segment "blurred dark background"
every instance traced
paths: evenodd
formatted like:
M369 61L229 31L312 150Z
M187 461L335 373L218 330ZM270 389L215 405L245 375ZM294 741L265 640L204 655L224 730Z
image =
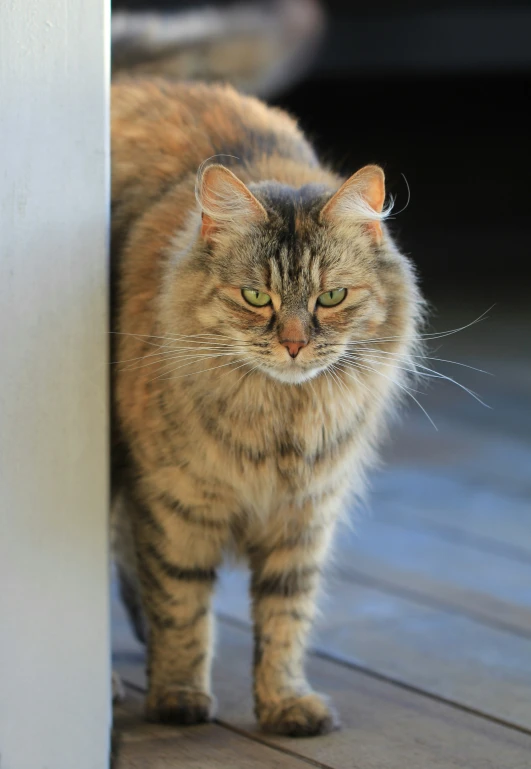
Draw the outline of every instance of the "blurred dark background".
M526 290L531 273L529 173L531 169L529 146L529 107L531 63L531 4L523 2L456 2L441 0L397 3L389 0L364 4L327 2L330 29L312 76L283 98L283 104L298 114L325 154L347 171L369 162L378 162L385 168L390 192L396 196L398 211L407 204L407 189L401 174L405 175L411 191L410 205L395 219L394 228L403 247L417 262L427 294L441 300L449 294L456 297L470 291L490 302L503 301Z
M408 195L404 174L412 194L406 210L399 214L392 224L402 248L414 258L429 298L466 297L470 292L489 303L523 299L531 276L530 218L528 184L531 169L528 118L531 75L531 3L520 0L497 2L434 0L430 2L379 0L369 3L321 2L326 18L326 30L315 60L302 79L272 100L297 116L323 157L346 174L371 161L384 166L389 190L396 198L396 211L406 206ZM116 0L113 9L156 10L197 9L199 4L174 0ZM228 3L209 3L223 8Z
M341 76L316 76L287 95L282 103L297 114L327 158L348 172L369 162L381 163L386 172L389 191L396 196L396 211L406 206L408 195L404 174L410 189L410 203L392 225L404 250L413 256L429 294L443 290L458 294L465 288L496 302L502 292L525 289L530 275L529 148L529 130L526 117L529 80L526 74L403 73L357 76L346 72Z

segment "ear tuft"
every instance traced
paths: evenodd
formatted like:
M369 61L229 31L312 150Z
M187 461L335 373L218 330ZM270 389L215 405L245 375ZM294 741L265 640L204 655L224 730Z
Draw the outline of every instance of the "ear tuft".
M219 232L228 228L241 231L248 229L250 225L267 221L267 213L261 204L242 181L235 176L228 168L218 164L212 164L199 172L196 187L196 197L202 209L202 224L201 233L202 237L208 240L214 239Z
M392 204L384 210L385 192L385 178L383 170L377 165L369 165L362 168L348 179L325 205L320 214L320 220L338 223L352 221L368 224L379 240L383 234L379 223L391 213Z

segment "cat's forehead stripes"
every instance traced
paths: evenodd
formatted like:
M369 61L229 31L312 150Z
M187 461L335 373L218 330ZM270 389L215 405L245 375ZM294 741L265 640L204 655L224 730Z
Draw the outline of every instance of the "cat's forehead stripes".
M319 264L319 255L312 236L317 226L316 216L322 205L323 197L323 189L314 185L308 185L299 189L294 189L286 186L270 184L260 190L260 198L265 205L271 218L271 226L269 231L271 238L265 268L266 285L274 292L282 295L285 303L305 303L309 294L319 289L321 279Z
M286 244L281 245L268 261L269 289L282 296L283 304L306 304L309 295L319 289L320 281L320 272L318 268L318 260L315 259L310 246L304 243L299 243L293 248Z
M307 184L297 188L275 182L263 182L258 184L249 185L251 190L277 222L282 224L282 228L286 235L294 236L296 231L300 232L311 222L315 225L317 221L317 215L332 194L324 185L314 184Z

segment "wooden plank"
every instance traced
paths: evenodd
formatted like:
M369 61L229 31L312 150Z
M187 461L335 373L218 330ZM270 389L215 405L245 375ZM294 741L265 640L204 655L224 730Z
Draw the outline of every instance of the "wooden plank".
M493 423L492 411L485 410L481 418L477 415L473 418L467 407L459 409L452 399L447 403L434 401L435 393L430 391L420 400L433 417L438 427L436 432L425 416L416 414L410 409L400 424L393 429L393 440L385 446L383 454L385 465L381 472L375 476L374 481L384 480L386 473L415 470L420 473L427 473L436 477L449 478L462 483L468 494L485 488L506 497L527 500L531 499L531 476L529 472L531 417L521 417L518 424L507 428ZM497 418L504 423L510 421L506 400L509 396L499 395ZM531 414L531 399L520 398L518 409ZM465 507L465 501L461 500L461 508Z
M474 349L475 363L494 370L495 378L485 378L481 391L493 410L478 409L470 399L456 388L452 391L439 383L431 388L422 401L440 427L439 433L434 431L422 414L410 410L401 427L394 431L394 439L385 452L387 467L376 476L369 506L377 520L435 532L438 537L454 542L466 542L486 552L504 554L518 560L531 561L531 529L529 522L531 507L531 443L531 365L517 356L522 353L514 350L508 357L505 351L510 338L519 338L514 327L510 325L499 348L504 351L503 359L491 359L496 347L491 344L481 355Z
M529 500L531 496L531 477L529 472L531 423L531 362L521 341L531 334L531 323L527 314L521 310L516 312L497 306L489 314L489 318L460 332L430 343L435 358L454 360L489 371L492 376L435 360L425 362L475 391L491 408L486 410L456 385L438 380L430 380L420 400L440 428L438 433L413 402L399 427L393 428L393 440L384 453L392 468L425 471L464 482L472 492L474 485L506 493L509 499L520 492L523 498ZM454 300L451 309L443 303L439 317L434 317L431 330L455 329L467 324L487 308L483 305L456 310L457 304Z
M503 719L526 728L531 728L531 647L528 640L483 625L464 616L431 607L372 588L346 583L333 574L328 581L328 595L321 602L321 615L314 634L314 648L441 697L458 702L496 718ZM249 605L246 574L239 572L224 572L221 576L216 602L218 611L243 623L249 623ZM116 601L113 605L113 648L120 650L122 663L130 659L135 663L144 650L132 637L122 608Z
M257 740L295 753L322 766L344 769L496 769L527 769L531 752L531 736L505 727L329 661L313 658L309 662L310 677L317 689L331 695L342 716L343 726L341 731L324 737L309 739L282 738L263 734L257 730L252 713L250 672L251 662L251 636L249 632L222 625L214 678L215 688L220 704L219 716L221 723L226 723ZM128 679L141 686L145 683L142 662L130 663L123 665L123 672Z
M433 532L412 530L373 520L365 520L359 524L357 532L343 531L337 541L337 564L342 573L354 581L374 585L403 595L410 596L429 604L455 610L490 624L531 638L531 562L518 561L504 555L482 552L468 542L457 543L443 540Z
M430 607L372 588L348 583L332 574L327 583L327 594L321 602L321 615L314 634L314 648L381 674L419 688L434 695L454 701L487 714L531 729L531 645L527 639L494 629L463 616L442 609ZM216 600L217 610L244 623L249 623L249 614L246 575L239 572L227 572L222 575Z
M508 354L498 357L492 357L493 347L481 356L474 354L471 348L465 349L458 358L488 371L494 376L479 374L472 375L465 369L448 366L433 361L433 367L473 390L489 408L485 408L459 387L449 382L432 380L421 399L443 435L437 433L418 409L411 407L410 415L436 442L446 433L451 437L454 430L464 435L469 434L472 442L478 437L482 437L487 455L491 448L495 448L494 439L504 442L518 450L518 443L522 446L528 445L528 438L531 427L530 396L531 378L531 367L529 361L522 358L510 358ZM445 351L440 351L441 357L446 357Z
M528 498L490 487L486 484L470 482L442 472L411 465L399 468L390 467L377 478L369 501L374 520L411 529L426 530L450 542L466 544L484 552L503 555L509 558L531 563L531 503Z
M108 765L111 715L110 700L108 574L108 223L109 216L108 61L109 0L7 0L0 8L0 138L1 156L0 209L0 607L0 762L4 769L98 769Z
M126 702L115 707L114 729L115 733L113 769L191 769L226 769L233 767L239 769L304 769L308 767L308 763L281 751L249 739L217 724L210 724L178 729L146 723L142 716L142 698L128 688Z

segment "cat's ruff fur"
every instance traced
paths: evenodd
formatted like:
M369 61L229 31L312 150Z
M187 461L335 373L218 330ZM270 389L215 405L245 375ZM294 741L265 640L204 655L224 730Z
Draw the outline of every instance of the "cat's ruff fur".
M312 621L319 574L348 495L362 493L366 468L371 464L385 417L404 384L404 364L415 350L421 302L410 263L397 250L385 226L383 172L371 166L345 182L321 165L292 118L228 87L130 80L113 85L112 152L113 257L118 285L114 341L114 473L113 540L124 593L139 634L145 633L136 580L139 574L148 624L148 718L188 724L210 718L214 709L210 681L212 626L210 603L216 572L225 551L232 550L249 560L255 631L254 688L257 717L264 729L299 735L324 733L338 725L334 711L307 685L303 668L306 640ZM332 309L315 304L320 293L345 286L349 289L344 303ZM273 303L263 308L247 306L239 290L246 287L269 293ZM284 339L305 343L295 359L289 358Z

